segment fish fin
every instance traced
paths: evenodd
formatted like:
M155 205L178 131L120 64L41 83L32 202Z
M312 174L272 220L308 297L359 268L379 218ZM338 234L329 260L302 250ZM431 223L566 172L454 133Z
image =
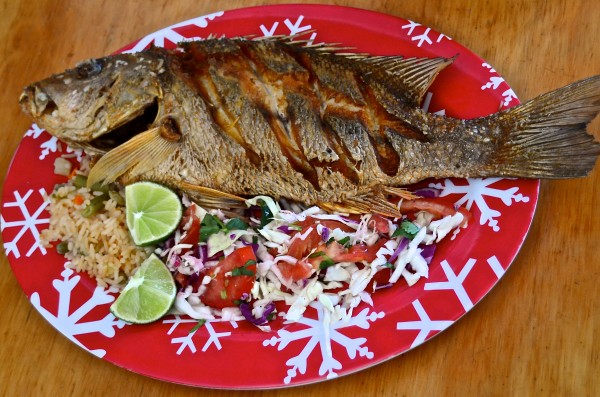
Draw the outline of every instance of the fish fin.
M390 195L395 196L401 199L412 200L419 198L420 196L416 195L413 193L405 189L396 187L388 186L383 185L385 186L381 186L382 191Z
M178 147L177 141L166 139L162 136L160 127L156 127L139 134L128 141L120 145L103 155L90 171L87 183L88 187L100 182L107 184L115 181L120 177L126 174L130 177L134 177L152 169L172 155Z
M398 207L386 199L385 195L378 191L375 191L364 195L349 198L341 202L321 202L316 205L326 210L353 214L376 213L387 217L398 218L403 217ZM411 199L417 198L417 197L411 194L402 198Z
M457 56L450 58L439 57L435 58L405 58L401 56L373 56L373 57L364 57L363 62L382 69L400 79L402 83L407 89L415 105L420 105L424 97L427 90L431 85L438 74L455 60Z
M177 187L182 191L190 195L191 199L199 205L203 207L223 209L242 209L247 207L245 203L246 199L229 193L206 187L185 182L178 182Z
M600 112L600 75L596 75L540 96L523 104L479 120L485 122L490 130L499 126L506 132L497 143L498 147L493 153L484 168L487 175L522 177L529 178L569 178L585 176L592 170L600 153L600 142L596 141L593 135L586 131L586 127Z

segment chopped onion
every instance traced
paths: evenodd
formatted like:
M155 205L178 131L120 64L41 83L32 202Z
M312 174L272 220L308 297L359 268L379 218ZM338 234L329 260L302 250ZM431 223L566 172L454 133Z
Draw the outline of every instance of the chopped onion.
M54 173L58 175L67 176L71 175L70 174L72 169L72 165L70 161L66 159L61 157L57 157L54 162Z

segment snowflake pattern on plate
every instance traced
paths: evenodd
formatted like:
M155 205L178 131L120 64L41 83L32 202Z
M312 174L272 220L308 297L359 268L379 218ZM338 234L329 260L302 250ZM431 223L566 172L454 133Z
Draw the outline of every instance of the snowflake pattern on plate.
M410 36L412 41L416 42L418 47L422 47L424 43L425 44L430 45L434 44L433 38L429 36L431 35L434 37L435 43L440 43L444 39L451 40L451 38L441 33L433 32L431 28L426 27L418 23L409 20L408 23L402 26L402 29L407 31L406 35Z
M89 351L93 354L99 357L104 357L106 351L102 349L90 349L77 340L76 336L84 334L94 333L98 333L108 338L113 338L116 332L115 328L123 328L126 323L114 317L109 311L104 318L90 321L82 321L83 317L96 307L106 305L113 302L116 298L104 289L100 287L95 288L91 297L82 305L72 310L70 303L72 294L77 285L81 280L81 276L75 275L73 270L67 268L61 273L62 279L53 280L52 285L58 293L58 310L55 315L45 308L41 301L40 293L35 292L29 297L32 304L49 323L77 345Z
M7 256L13 255L17 259L21 257L21 252L19 248L20 242L22 250L24 248L23 237L29 234L33 237L25 256L29 257L36 251L40 251L43 255L47 251L40 243L40 238L38 225L45 225L49 223L49 218L44 211L49 203L46 198L47 194L44 188L39 188L36 193L33 189L27 190L23 195L18 191L13 192L14 201L3 201L3 209L14 208L18 208L20 217L9 220L5 219L4 214L0 215L0 231L4 232L7 229L15 228L19 231L13 236L11 240L7 241L3 233L4 247ZM42 201L38 200L35 204L30 204L38 194Z
M200 29L205 29L208 25L208 23L218 17L222 16L224 12L217 12L208 15L195 18L165 28L151 34L147 35L141 39L133 46L129 49L122 52L127 53L139 52L151 45L154 45L158 47L164 47L167 42L176 43L201 39L203 37L197 36L188 36L181 34L177 28L194 26Z
M52 161L58 156L79 157L81 153L67 147L34 124L25 134L4 184L1 225L4 247L14 273L33 305L53 326L76 344L98 356L139 373L161 379L205 387L232 388L269 388L304 384L352 373L416 347L451 325L474 306L495 284L513 260L529 227L537 197L539 183L494 178L462 180L449 179L427 182L453 201L476 212L478 219L451 244L463 244L471 229L478 240L467 251L446 249L451 245L441 246L431 266L430 278L413 285L406 298L403 292L392 301L377 297L373 306L359 306L348 321L323 321L329 314L320 303L314 302L299 323L288 324L270 334L234 321L209 321L199 328L193 328L197 321L184 316L168 316L160 322L145 326L128 326L113 317L108 309L115 295L96 286L88 277L64 268L63 258L39 245L39 231L48 225L46 193L63 180L52 174ZM126 52L140 51L151 44L170 46L177 42L223 35L231 37L242 35L270 36L306 33L308 41L338 42L377 53L391 48L416 54L461 55L460 62L444 73L460 78L466 71L480 79L461 87L461 93L468 89L475 99L463 106L485 113L496 110L499 102L504 106L512 106L518 102L509 86L488 64L448 37L414 21L342 7L309 5L288 5L250 8L216 13L188 20L148 35L124 48ZM247 366L259 361L273 370L258 377L238 377L234 385L228 377L202 370L206 362L225 366L232 358ZM422 106L427 111L441 115L461 113L451 105L456 93L442 83L433 85ZM153 341L151 349L133 352L127 347L140 338ZM504 238L502 252L487 241ZM394 333L395 338L383 341L373 335ZM356 29L354 35L345 34L348 28ZM436 305L436 299L443 299L446 305ZM190 365L197 365L200 370L190 371ZM40 172L35 171L31 164L39 165ZM39 277L29 277L33 270Z
M495 188L491 185L503 180L503 178L471 178L465 180L467 184L456 184L452 179L446 179L441 183L431 183L429 186L433 188L440 189L442 197L457 194L463 196L454 202L458 206L464 206L470 211L474 204L478 207L481 213L479 221L480 225L488 225L495 232L501 231L498 223L498 219L502 214L499 210L492 208L485 197L500 199L505 206L510 206L515 203L528 203L530 198L518 192L520 188L515 186L504 189Z
M367 337L350 338L340 331L352 327L358 327L366 330L370 328L371 323L384 316L383 312L370 311L370 308L366 308L348 319L332 321L328 312L319 301L309 304L318 313L316 318L302 317L298 323L307 327L295 331L279 330L276 335L262 342L264 346L277 346L279 351L285 349L289 344L299 341L304 341L304 346L300 354L292 357L285 362L289 368L284 379L284 384L289 384L298 373L305 374L307 369L307 362L310 355L319 347L321 362L318 372L320 376L325 375L328 380L338 375L336 371L342 369L342 363L334 357L332 344L334 342L344 347L349 359L353 359L358 356L373 359L373 353L364 345L367 341Z
M481 90L491 89L496 90L502 90L501 94L503 98L502 107L507 107L512 104L514 104L517 99L515 92L508 86L503 78L496 73L495 69L491 68L493 67L486 62L482 63L482 67L489 70L490 76L488 82L481 86Z
M201 350L204 352L214 345L217 350L221 350L222 346L220 338L229 337L232 333L231 331L223 332L217 332L212 324L217 323L229 322L233 329L238 328L236 321L222 321L218 320L212 321L210 320L205 322L201 327L197 320L177 315L175 315L170 318L164 319L163 323L172 325L166 334L171 335L182 324L191 324L196 325L189 330L187 330L185 336L173 337L170 342L174 344L180 344L176 354L180 355L187 349L192 353L196 353L197 349L195 344L194 337L199 331L201 329L207 333L208 337Z

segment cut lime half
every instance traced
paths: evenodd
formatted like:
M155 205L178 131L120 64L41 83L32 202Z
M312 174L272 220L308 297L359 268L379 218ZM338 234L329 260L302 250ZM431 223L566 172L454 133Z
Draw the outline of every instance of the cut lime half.
M130 279L119 296L111 306L110 310L113 315L118 318L129 323L142 324L149 323L157 320L164 316L172 306L175 300L176 294L176 286L172 275L166 266L155 254L151 254L151 256L145 260L137 271Z
M125 186L126 214L127 225L132 236L135 244L142 246L155 244L163 240L176 230L182 216L182 205L179 198L175 192L164 186L151 182L139 182Z

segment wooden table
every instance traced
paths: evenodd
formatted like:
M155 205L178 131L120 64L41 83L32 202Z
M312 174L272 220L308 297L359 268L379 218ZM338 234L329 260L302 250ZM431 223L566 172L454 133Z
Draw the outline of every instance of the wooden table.
M429 342L407 354L350 376L309 386L272 391L234 392L230 395L325 396L379 395L384 396L415 395L551 395L585 396L600 393L600 288L596 287L600 273L599 241L600 166L587 179L543 182L536 216L525 244L511 268L491 293L459 322ZM600 73L600 3L592 0L544 1L494 0L482 2L466 0L388 1L335 0L322 3L362 7L418 21L448 35L492 64L523 100L585 77ZM0 10L0 65L3 93L0 97L1 142L0 175L6 175L12 154L30 123L16 104L22 86L83 59L106 54L148 33L180 21L222 9L278 2L257 0L209 2L177 0L135 1L94 0L36 1L2 0ZM222 391L195 389L150 379L127 371L92 356L59 334L38 314L22 292L3 253L0 260L0 394L10 396L113 395L124 392L128 395L222 395ZM600 136L600 119L592 127Z

